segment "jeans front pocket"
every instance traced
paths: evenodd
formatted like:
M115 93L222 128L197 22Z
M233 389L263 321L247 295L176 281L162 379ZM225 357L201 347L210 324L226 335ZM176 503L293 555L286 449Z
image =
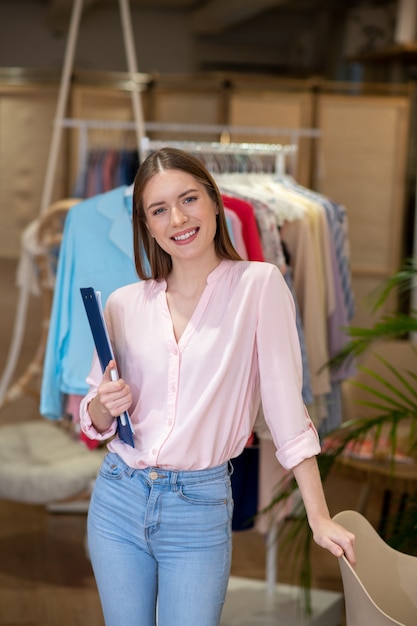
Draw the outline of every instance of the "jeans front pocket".
M230 477L211 480L196 482L182 484L179 488L179 497L188 503L203 506L226 505L231 498Z
M108 453L104 459L100 468L99 473L104 479L118 480L122 479L126 472L127 466L120 458L117 454L113 453Z

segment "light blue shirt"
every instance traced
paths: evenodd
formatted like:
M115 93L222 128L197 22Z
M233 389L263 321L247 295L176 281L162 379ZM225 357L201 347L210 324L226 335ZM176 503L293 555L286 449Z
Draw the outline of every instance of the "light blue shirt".
M67 216L60 249L41 388L40 414L51 419L61 419L63 415L65 394L85 395L88 389L86 378L91 367L94 345L80 292L80 287L91 287L101 292L103 306L111 292L119 287L138 281L134 263L132 227L132 196L127 186L123 186L81 202L70 209Z

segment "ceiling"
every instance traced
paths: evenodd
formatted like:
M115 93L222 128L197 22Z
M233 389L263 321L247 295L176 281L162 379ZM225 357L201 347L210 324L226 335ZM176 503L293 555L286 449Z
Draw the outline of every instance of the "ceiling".
M169 10L185 12L189 15L192 30L195 35L215 35L226 31L269 10L278 8L297 9L306 9L330 4L328 0L183 0L130 0L130 6L134 8L150 9L163 12ZM60 30L67 26L74 0L47 0L48 10L48 22L52 30ZM116 4L118 0L83 0L83 11L90 11L101 5ZM339 3L333 0L333 4Z

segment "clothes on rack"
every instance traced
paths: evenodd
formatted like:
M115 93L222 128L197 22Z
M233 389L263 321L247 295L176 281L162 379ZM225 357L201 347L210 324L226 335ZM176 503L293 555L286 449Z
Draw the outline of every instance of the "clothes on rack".
M99 194L104 193L123 185L131 185L139 165L139 158L138 151L134 149L107 147L97 147L90 149L84 154L80 164L77 179L73 193L76 197L85 198L89 198Z
M238 198L222 194L222 198L225 208L235 213L241 225L241 231L248 260L257 261L264 261L264 256L262 248L262 244L259 233L252 205Z
M229 231L234 247L240 255L242 259L249 260L247 248L245 242L243 235L243 231L242 224L235 212L231 210L226 207L224 207L226 219L228 226Z

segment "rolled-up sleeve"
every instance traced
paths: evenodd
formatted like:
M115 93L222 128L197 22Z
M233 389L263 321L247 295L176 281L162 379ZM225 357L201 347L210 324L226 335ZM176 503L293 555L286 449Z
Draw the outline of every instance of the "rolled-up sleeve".
M307 458L317 455L320 451L320 446L318 434L314 425L309 416L307 419L307 429L302 432L297 436L286 443L282 444L277 451L276 456L281 465L286 469L291 469Z
M258 311L257 340L261 395L264 417L277 450L276 455L279 462L285 469L291 469L307 458L317 455L320 451L320 441L315 427L304 404L302 396L302 363L300 346L295 318L295 307L293 297L278 269L271 265L271 270L266 276L260 298Z

